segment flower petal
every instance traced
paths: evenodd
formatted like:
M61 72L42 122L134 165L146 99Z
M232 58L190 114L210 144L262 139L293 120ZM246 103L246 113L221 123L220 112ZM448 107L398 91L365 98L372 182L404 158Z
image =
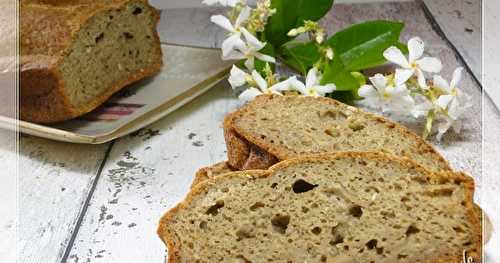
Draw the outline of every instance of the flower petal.
M461 66L454 71L452 79L450 84L450 88L456 88L456 87L459 83L461 81L463 69Z
M276 61L274 57L260 53L258 53L258 52L254 54L256 58L257 57L260 60L265 62L276 63Z
M378 97L378 93L376 89L371 85L362 85L358 91L358 95L364 98L369 98Z
M371 82L374 86L376 89L380 91L385 89L387 85L387 78L383 75L379 73L378 73L372 77L369 78Z
M239 99L244 101L248 101L252 100L256 97L263 94L262 92L255 88L250 88L246 90L239 95Z
M213 15L215 16L211 16L210 20L214 23L228 31L233 32L235 31L235 29L228 18L222 15Z
M396 69L395 75L395 79L396 85L401 85L405 83L407 81L415 74L415 70L413 69Z
M444 110L446 110L451 101L455 98L454 97L450 95L442 95L437 99L436 104L438 106Z
M246 40L248 45L250 46L252 50L257 51L261 50L265 45L265 43L260 42L256 37L249 32L249 31L242 27L240 29L244 36Z
M418 37L414 37L408 41L409 61L411 63L415 62L418 59L423 55L425 46L424 42Z
M316 67L312 67L308 72L306 78L305 86L308 88L313 86L317 84L318 80L318 71Z
M268 87L267 81L255 70L252 71L252 76L254 80L257 84L259 88L261 91L265 91Z
M292 88L297 91L301 93L302 94L307 94L307 90L304 84L295 77L293 77L289 79L289 83Z
M233 89L244 85L246 82L246 77L247 73L237 67L233 65L228 80L231 85Z
M235 27L239 27L243 23L250 17L251 12L251 8L249 6L245 6L241 11L237 18L235 23Z
M244 43L241 39L240 36L241 35L240 33L236 33L225 39L221 46L223 57L225 57L233 50L237 47L238 47L245 44Z
M247 59L244 63L245 67L249 70L254 70L255 68L255 61L254 57L251 57Z
M278 92L290 90L291 88L289 79L282 81L275 84L268 89L271 89L273 91L280 91Z
M433 85L440 90L447 93L447 94L451 93L450 86L450 85L444 78L439 75L434 75L433 80Z
M408 61L401 51L401 50L394 46L392 46L385 50L383 54L384 58L391 62L396 64L404 68L410 68L410 65Z
M442 69L442 64L440 60L436 58L430 57L425 57L421 59L416 61L416 63L420 69L426 72L437 73L441 71Z
M224 56L223 54L222 59L225 60L237 60L244 59L245 57L245 55L241 52L236 50L232 50Z
M317 86L315 87L318 93L322 95L323 96L328 93L330 93L336 90L336 86L333 84L326 84L328 85L321 86Z
M428 87L427 82L424 75L423 71L419 69L416 69L416 73L418 81L419 84L421 88L427 89Z

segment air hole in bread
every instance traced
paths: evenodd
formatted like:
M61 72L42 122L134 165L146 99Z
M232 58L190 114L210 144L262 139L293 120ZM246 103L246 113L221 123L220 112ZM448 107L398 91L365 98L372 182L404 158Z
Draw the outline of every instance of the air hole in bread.
M136 7L132 13L132 14L137 15L141 14L142 13L142 9L138 7Z
M273 225L273 230L279 233L284 234L285 234L288 227L290 221L290 217L289 215L281 214L277 214L271 219L272 227Z
M257 210L259 208L265 207L265 204L261 202L258 202L254 203L251 207L250 205L250 210L253 211Z
M362 216L363 212L361 206L357 205L352 206L349 210L349 214L354 217L356 218L360 218Z
M207 229L207 222L206 221L202 221L201 223L200 221L199 228L204 230Z
M411 225L407 228L407 232L406 230L405 234L408 238L409 237L412 235L420 232L420 229L414 226L415 225Z
M124 35L125 39L133 39L134 37L131 33L127 32L123 32L123 37Z
M215 205L211 206L206 212L206 214L209 214L213 216L216 216L221 208L224 207L224 201L220 200L218 200Z
M318 186L310 183L302 179L298 179L292 186L292 190L293 188L294 193L303 193L312 190Z
M102 32L95 38L95 42L96 44L100 42L104 37L104 33Z
M408 257L408 255L402 254L398 254L397 257L399 259L404 259Z
M271 188L275 189L277 187L278 183L273 183L272 185L271 183Z
M368 249L371 250L377 247L378 240L374 239L372 239L365 244Z
M311 231L313 234L318 235L321 233L322 229L319 227L314 227Z

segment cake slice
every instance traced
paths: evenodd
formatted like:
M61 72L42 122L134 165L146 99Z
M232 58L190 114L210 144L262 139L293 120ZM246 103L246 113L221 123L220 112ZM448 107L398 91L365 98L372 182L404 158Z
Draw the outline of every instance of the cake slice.
M72 1L48 0L22 0L20 6L20 119L28 121L42 123L60 122L80 116L96 108L113 94L127 85L158 72L162 66L162 51L156 28L159 17L157 10L150 6L146 0L115 0L101 1L79 0Z
M248 171L234 172L212 178L196 185L183 202L166 214L161 220L158 233L168 247L168 262L382 262L461 262L464 251L476 262L480 262L481 248L481 236L480 219L474 211L473 198L474 184L470 177L449 173L433 174L410 160L379 153L340 153L327 155L302 157L281 162L265 171Z
M341 103L333 99L295 96L262 95L226 117L224 123L224 130L228 153L228 162L230 166L239 170L256 169L264 169L281 160L285 160L306 154L332 153L340 151L380 151L411 159L432 171L452 171L447 162L442 156L420 137L408 129L381 117Z

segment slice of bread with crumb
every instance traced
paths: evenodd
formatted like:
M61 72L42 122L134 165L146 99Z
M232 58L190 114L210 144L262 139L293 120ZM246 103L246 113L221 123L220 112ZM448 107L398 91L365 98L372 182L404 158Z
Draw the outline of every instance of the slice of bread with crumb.
M224 130L228 153L228 161L230 166L238 170L257 169L264 169L279 161L296 157L305 154L313 154L343 151L379 151L409 158L433 171L448 171L452 170L445 159L430 145L417 135L408 129L381 117L341 103L329 98L318 98L299 96L262 95L226 117L224 123Z
M474 183L470 177L449 173L432 173L411 161L380 153L345 153L302 157L281 162L265 171L248 171L234 172L212 178L197 185L181 204L169 211L161 220L158 233L168 247L168 262L381 262L460 262L464 251L480 263L481 247L480 219L474 211L473 199Z

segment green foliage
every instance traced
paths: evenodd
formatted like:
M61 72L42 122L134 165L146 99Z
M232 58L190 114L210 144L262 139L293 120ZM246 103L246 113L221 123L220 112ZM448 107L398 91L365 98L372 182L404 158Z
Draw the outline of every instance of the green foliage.
M356 24L345 29L337 33L327 40L327 44L335 48L341 57L346 69L350 71L358 71L382 64L386 61L383 57L383 52L392 45L399 45L399 39L401 31L404 27L403 23L388 21L379 21L372 21Z
M271 7L276 9L276 12L269 20L265 30L265 39L275 47L275 49L279 49L282 45L292 39L286 35L291 29L302 26L305 20L309 20L316 21L323 17L331 8L333 4L333 0L271 0Z

